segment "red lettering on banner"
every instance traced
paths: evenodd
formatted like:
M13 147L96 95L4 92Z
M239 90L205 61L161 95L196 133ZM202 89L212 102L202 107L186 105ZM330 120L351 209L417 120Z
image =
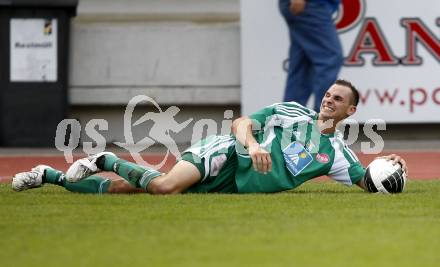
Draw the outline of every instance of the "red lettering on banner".
M394 56L377 22L374 18L366 18L363 25L350 53L346 59L345 64L349 66L360 66L365 64L365 60L360 56L365 53L370 53L375 55L373 62L374 65L395 65L399 63L398 59Z
M359 98L361 103L364 104L366 103L369 97L370 93L371 90L369 88L366 92L365 97L360 91L359 94Z
M410 112L413 113L414 111L414 106L417 105L423 105L427 100L427 94L425 89L421 88L418 88L414 89L410 89ZM414 97L415 93L420 93L422 94L422 98L420 101L416 101Z
M335 21L336 27L339 33L347 31L351 29L359 23L364 14L365 10L365 0L342 0L341 3L338 14L338 16Z
M375 90L375 93L377 97L378 98L381 105L383 105L386 99L390 104L393 104L394 101L398 92L398 91L396 88L391 96L388 91L389 90L384 90L383 94L380 94L379 90Z
M402 64L409 65L418 65L422 64L422 58L417 55L417 51L416 46L417 42L422 43L427 50L440 62L440 41L426 26L419 18L405 18L401 20L401 25L405 27L407 32L406 37L407 49L407 53L406 57L402 59ZM438 19L436 24L440 25L440 21Z
M438 105L440 105L440 99L436 98L438 97L438 93L440 93L440 87L436 89L432 92L432 98L435 104L436 103Z

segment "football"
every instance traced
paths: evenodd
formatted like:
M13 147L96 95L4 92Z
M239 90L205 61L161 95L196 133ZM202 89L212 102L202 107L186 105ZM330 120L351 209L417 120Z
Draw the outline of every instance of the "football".
M393 162L385 159L380 158L372 161L367 168L365 173L364 180L366 186L369 192L394 193L400 193L404 190L407 179L406 174L403 170L400 164L393 165Z

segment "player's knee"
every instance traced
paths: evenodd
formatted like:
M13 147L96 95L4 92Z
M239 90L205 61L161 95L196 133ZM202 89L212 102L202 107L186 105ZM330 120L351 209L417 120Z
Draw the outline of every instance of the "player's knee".
M170 194L174 194L178 193L178 190L177 186L173 183L167 182L169 181L157 180L156 179L152 181L148 187L148 192L152 193L153 194L163 194L161 195Z

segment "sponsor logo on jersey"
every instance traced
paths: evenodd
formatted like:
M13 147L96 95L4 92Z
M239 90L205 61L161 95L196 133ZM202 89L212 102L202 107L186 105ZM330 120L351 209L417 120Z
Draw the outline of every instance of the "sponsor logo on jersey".
M283 154L285 161L287 169L295 176L296 176L302 172L312 161L313 163L313 158L309 152L305 149L303 145L297 142L293 142L283 150Z
M316 158L317 161L324 164L329 162L330 159L328 155L324 153L317 153L315 158Z
M297 165L299 162L299 156L297 155L290 155L289 157L292 161L293 163Z

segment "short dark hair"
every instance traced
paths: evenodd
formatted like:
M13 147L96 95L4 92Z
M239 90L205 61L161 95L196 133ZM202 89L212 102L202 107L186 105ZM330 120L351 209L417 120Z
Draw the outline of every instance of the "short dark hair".
M349 81L343 79L340 79L336 80L334 84L335 84L347 87L351 89L353 97L352 102L353 105L356 106L358 105L359 101L359 93L355 86Z

